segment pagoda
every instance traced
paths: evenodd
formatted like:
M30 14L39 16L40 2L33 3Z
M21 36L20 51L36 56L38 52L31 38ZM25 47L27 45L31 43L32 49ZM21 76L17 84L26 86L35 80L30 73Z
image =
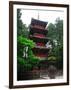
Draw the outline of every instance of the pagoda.
M48 46L49 38L47 36L48 30L46 28L48 22L40 21L42 20L34 19L32 18L30 26L30 29L29 38L35 42L36 44L36 45L32 50L35 56L39 58L41 61L43 67L40 67L43 68L46 66L47 66L47 60L45 59L47 59L50 48Z

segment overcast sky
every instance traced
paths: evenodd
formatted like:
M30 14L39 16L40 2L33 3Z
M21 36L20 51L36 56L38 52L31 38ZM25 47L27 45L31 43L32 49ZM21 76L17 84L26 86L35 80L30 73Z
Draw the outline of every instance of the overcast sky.
M26 10L22 9L21 12L22 13L21 18L24 24L26 24L28 26L31 22L31 18L38 19L39 16L39 20L45 21L49 23L47 24L51 23L55 23L56 18L60 17L58 18L63 19L64 19L64 12L62 11L57 11L49 10L45 11L41 10L42 11L38 10Z

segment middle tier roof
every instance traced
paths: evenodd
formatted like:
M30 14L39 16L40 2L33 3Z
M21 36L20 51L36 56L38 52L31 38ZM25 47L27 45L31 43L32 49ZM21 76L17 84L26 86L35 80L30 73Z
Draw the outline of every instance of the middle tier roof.
M29 34L29 38L35 42L45 42L45 43L49 41L49 38L45 37L38 36L30 35Z
M30 34L38 33L42 34L47 35L48 31L49 30L38 28L33 27L35 26L30 26Z

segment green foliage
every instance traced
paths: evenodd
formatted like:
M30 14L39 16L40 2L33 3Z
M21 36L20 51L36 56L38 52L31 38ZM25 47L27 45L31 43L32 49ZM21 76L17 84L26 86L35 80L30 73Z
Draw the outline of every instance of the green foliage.
M22 54L21 58L23 56L24 46L28 46L28 58L26 59L29 59L25 61L27 61L33 59L31 60L35 60L33 53L31 49L35 46L35 44L32 40L25 38L21 36L19 36L17 41L19 42L17 43L21 44L19 45L23 47L19 49L20 51L18 52L22 53ZM31 61L34 63L36 61Z
M33 57L29 56L29 60L33 67L38 66L39 62L39 60L37 56L36 58L33 54Z
M24 70L31 70L32 68L31 62L30 64L29 61L24 59L25 58L18 57L18 61L17 59L19 65L23 66L24 68Z
M24 46L25 45L26 46L30 46L28 47L32 48L36 45L35 44L32 40L25 38L21 36L19 36L17 41L19 41L17 42Z
M48 60L56 60L56 57L52 56L48 57Z
M23 55L24 47L24 46L28 46L28 58L24 59L26 58L22 57L23 56L22 54L19 58L18 56L18 62L19 64L24 66L26 68L30 68L31 69L33 67L38 65L39 59L36 57L34 55L31 49L35 46L35 43L31 40L28 39L21 36L19 36L17 42L18 40L18 44L23 47L21 48L20 48L18 52L20 53L18 54L22 53Z
M29 55L29 58L25 59L21 57L18 57L18 62L19 64L24 66L25 68L23 69L28 68L31 70L33 67L38 66L39 62L39 59L36 57L35 56L31 57Z

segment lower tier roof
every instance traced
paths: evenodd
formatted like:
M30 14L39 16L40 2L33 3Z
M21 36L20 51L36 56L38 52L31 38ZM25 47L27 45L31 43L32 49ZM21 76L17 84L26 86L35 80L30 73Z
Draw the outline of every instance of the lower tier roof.
M34 47L32 50L34 51L32 52L36 54L37 53L41 53L48 54L48 53L50 49L45 47L39 46Z
M45 43L49 41L49 38L45 37L36 36L32 35L30 35L29 38L35 42L45 42Z

